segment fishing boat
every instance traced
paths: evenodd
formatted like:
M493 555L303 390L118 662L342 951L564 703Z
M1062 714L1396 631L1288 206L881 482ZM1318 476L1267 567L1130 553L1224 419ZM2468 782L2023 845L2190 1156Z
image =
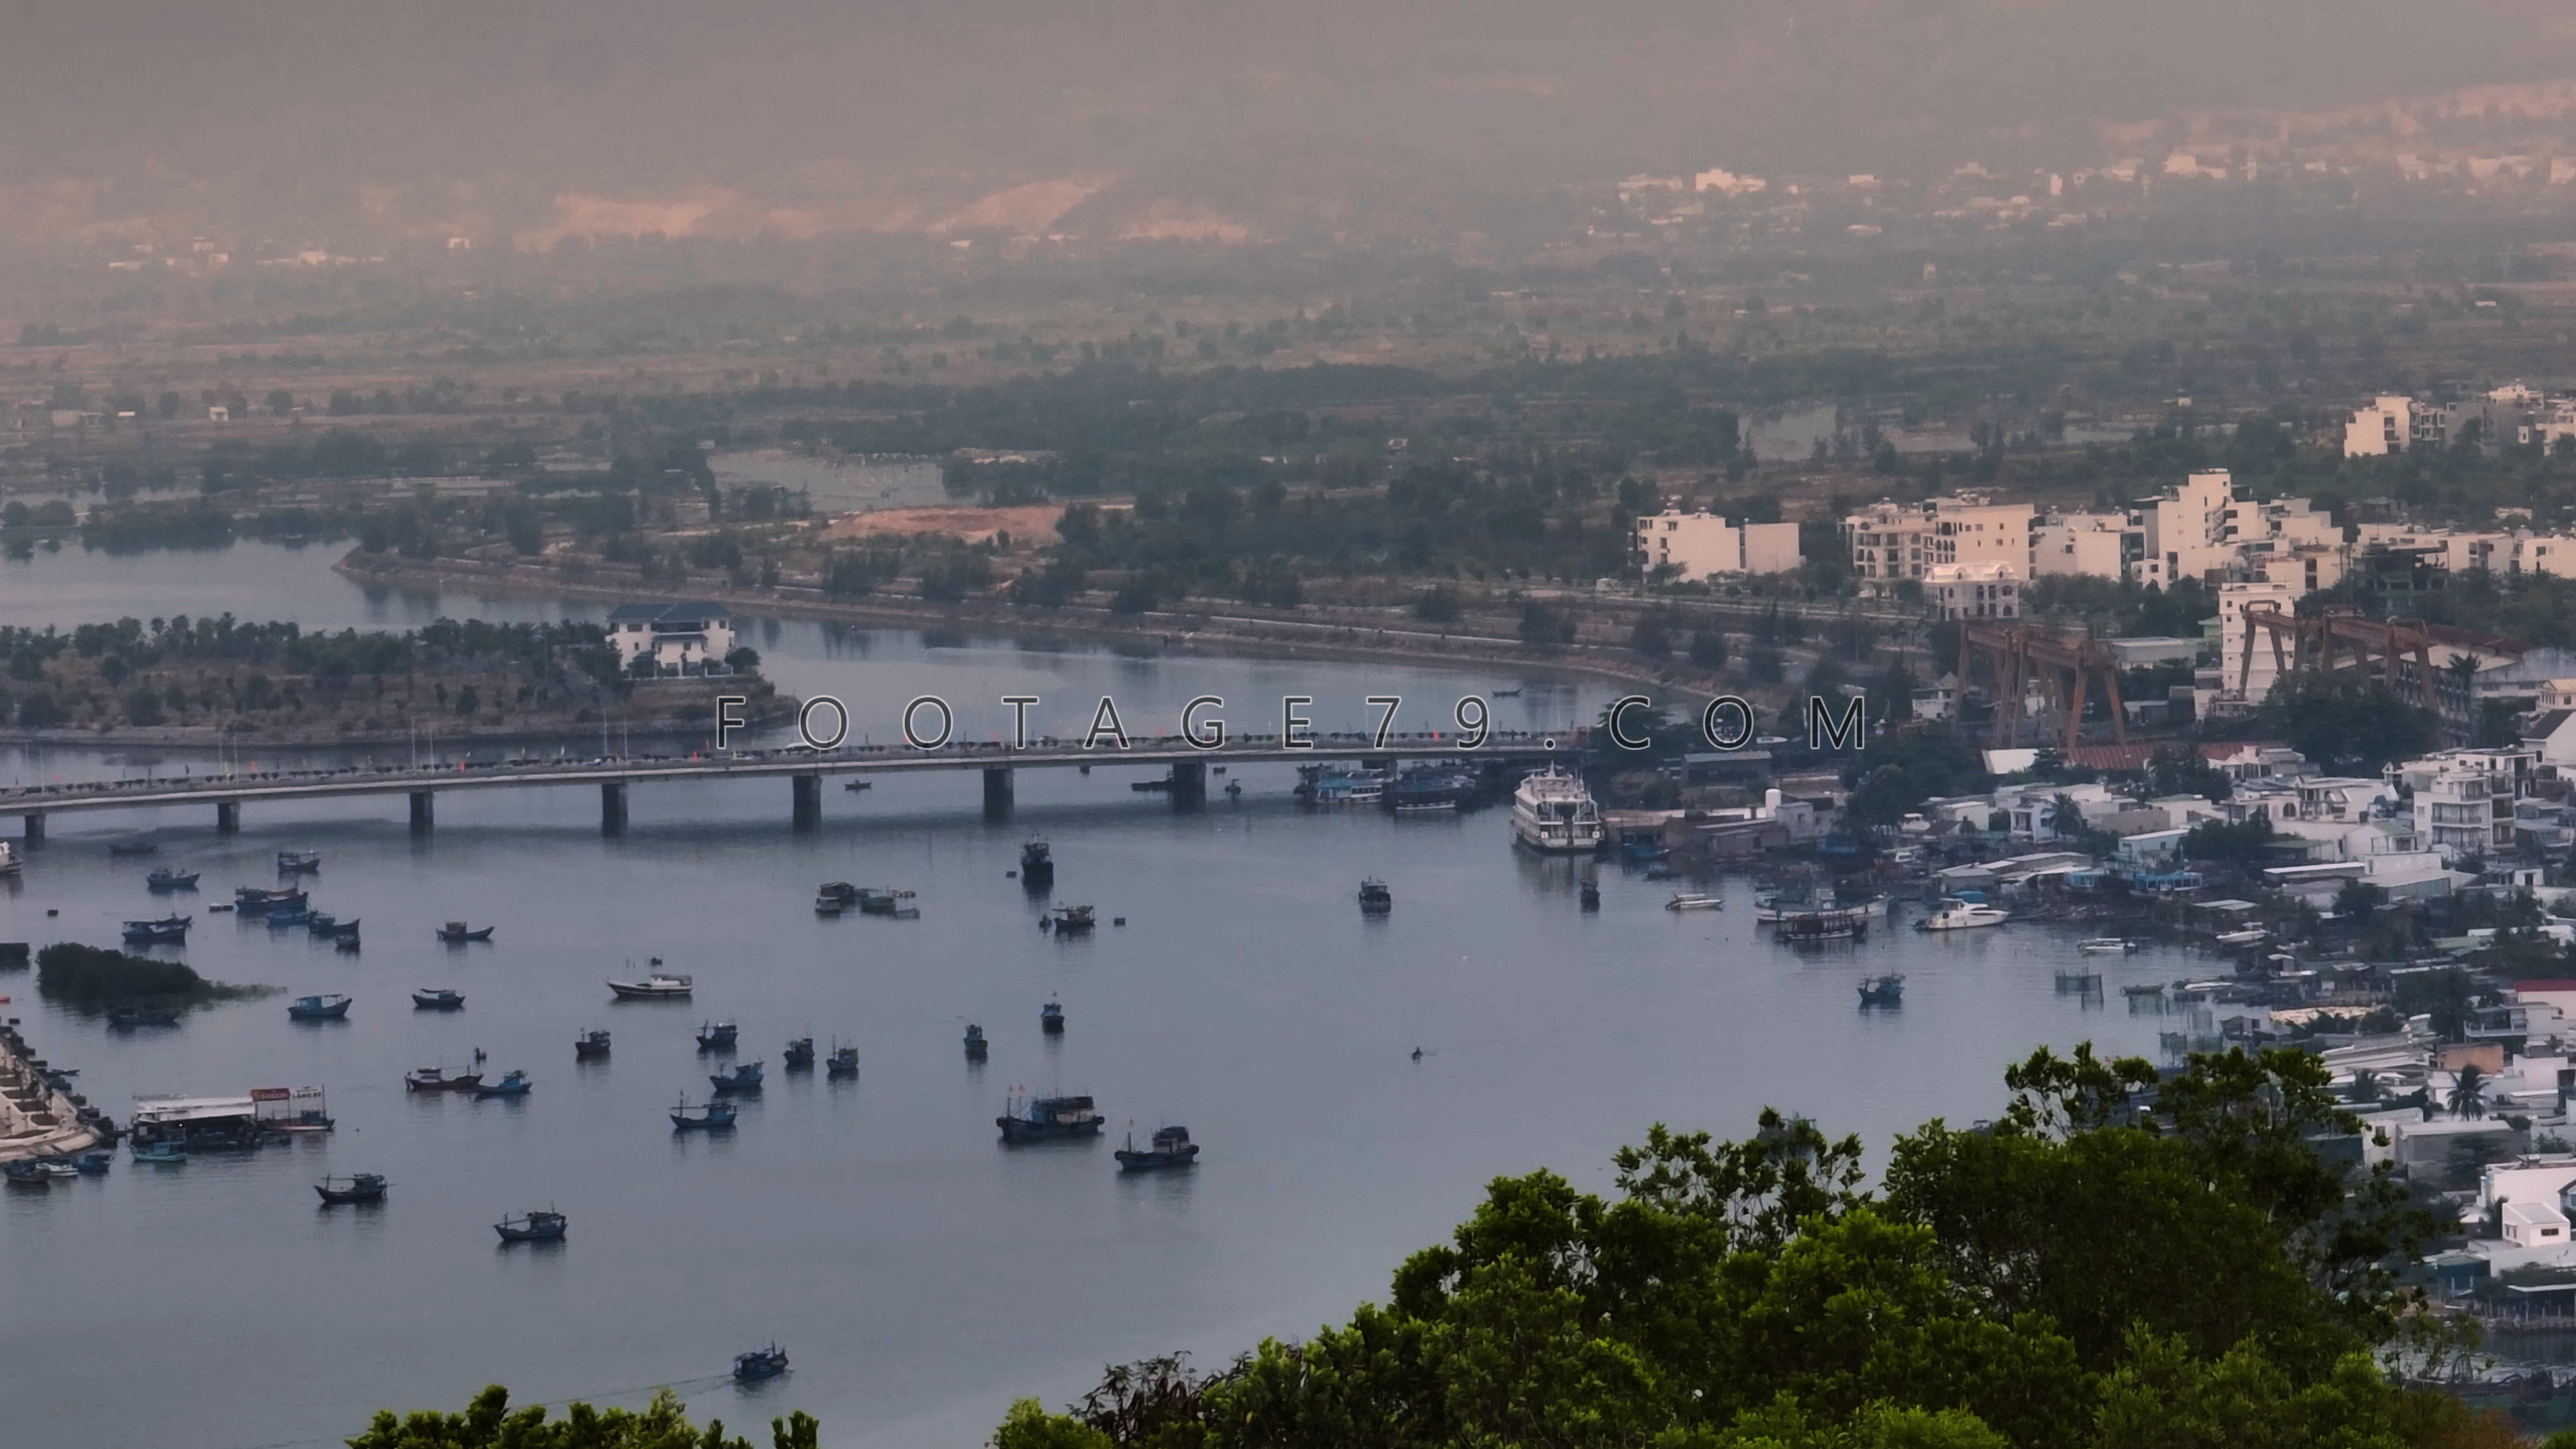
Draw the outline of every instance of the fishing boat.
M1013 1143L1099 1136L1106 1122L1095 1109L1093 1098L1086 1095L1013 1098L1006 1103L1006 1113L995 1120L1004 1141Z
M147 1143L136 1143L130 1151L134 1162L160 1165L184 1165L189 1157L185 1145L174 1139Z
M319 852L307 850L280 850L276 857L277 868L282 872L295 873L305 873L316 872L320 869L322 858Z
M687 999L693 994L693 978L687 975L671 975L657 971L641 979L623 981L610 979L606 983L618 999Z
M281 905L272 907L267 914L267 923L272 930L282 930L307 923L312 912L301 902L294 905Z
M2269 939L2271 933L2262 927L2218 934L2214 939L2218 946L2233 948L2241 948L2259 945Z
M773 1342L765 1348L737 1355L733 1372L734 1380L746 1382L772 1378L788 1372L789 1363L787 1353Z
M237 888L235 910L244 917L269 915L281 910L296 910L305 907L308 901L308 894L301 890L292 889L270 890L254 888Z
M1040 1020L1042 1033L1050 1036L1061 1035L1065 1029L1065 1016L1060 1003L1051 1000L1041 1005Z
M576 1060L589 1060L607 1057L611 1050L611 1033L602 1028L595 1028L585 1031L575 1039Z
M1135 1146L1132 1130L1126 1136L1125 1144L1114 1155L1122 1171L1136 1172L1189 1167L1195 1164L1200 1147L1191 1141L1186 1126L1166 1125L1152 1133L1150 1147L1141 1149Z
M442 1067L419 1068L405 1074L404 1081L406 1093L472 1092L480 1088L482 1078L479 1072L448 1075Z
M1793 946L1845 940L1859 941L1866 938L1869 922L1866 916L1854 911L1821 909L1784 911L1777 922L1776 939Z
M1666 909L1670 911L1724 910L1724 899L1714 895L1687 893L1676 893L1666 904Z
M790 1071L811 1071L815 1058L814 1038L806 1036L789 1040L782 1054L783 1068Z
M854 902L861 914L903 919L918 918L918 908L905 904L915 898L913 890L896 888L858 888Z
M1542 852L1587 852L1599 848L1606 837L1597 806L1581 779L1552 767L1524 778L1513 794L1512 821L1516 841Z
M2132 998L2161 998L2167 988L2160 983L2126 985L2122 988L2124 996Z
M828 882L818 887L818 907L823 902L828 901L844 907L856 905L861 889L848 882Z
M1474 792L1478 781L1472 772L1453 765L1426 764L1408 767L1401 771L1386 793L1387 804L1397 813L1412 813L1457 810Z
M862 778L845 781L844 788L846 792L861 792L872 788L872 781Z
M1025 841L1022 847L1019 867L1024 883L1034 887L1042 887L1052 882L1054 869L1049 842L1041 837Z
M353 998L337 994L305 995L289 1005L287 1009L290 1019L300 1021L324 1021L345 1019Z
M1361 882L1358 892L1359 905L1363 914L1380 915L1391 913L1393 902L1391 892L1383 881L1375 878L1366 878Z
M436 933L436 939L443 943L458 944L477 942L489 942L492 938L495 927L469 928L468 923L461 921L450 921L443 924Z
M717 1093L759 1093L763 1087L763 1063L755 1061L738 1065L729 1073L711 1074L709 1080Z
M113 1163L113 1153L106 1151L92 1151L80 1155L76 1160L77 1171L84 1175L98 1176L107 1174Z
M1588 911L1599 909L1601 898L1600 889L1596 880L1587 878L1580 883L1578 895L1581 908Z
M1898 972L1864 978L1858 985L1859 1002L1862 1007L1879 1006L1895 1006L1901 1004L1905 977Z
M965 1054L971 1060L981 1061L987 1057L988 1043L981 1026L971 1023L966 1026L963 1040Z
M127 1030L143 1027L174 1027L180 1025L181 1013L176 1008L117 1007L107 1011L107 1022L112 1028Z
M51 1187L51 1177L39 1163L26 1160L15 1160L0 1164L0 1179L5 1179L6 1185L13 1188L45 1189Z
M818 895L813 906L814 913L819 917L835 918L845 913L846 907L842 902L827 895Z
M359 1173L346 1178L327 1177L314 1188L325 1206L382 1203L388 1184L383 1176L371 1173Z
M503 1244L564 1240L568 1230L568 1219L564 1214L550 1210L533 1210L515 1217L507 1216L493 1226Z
M460 1010L464 1004L464 998L461 993L449 988L424 988L413 991L412 998L416 1009L447 1011Z
M1306 766L1299 769L1301 780L1292 793L1303 806L1322 807L1375 805L1385 800L1386 778L1380 771L1339 766Z
M132 840L112 843L108 846L108 852L111 857L139 857L157 854L160 848L156 841L145 840Z
M688 1107L684 1098L669 1115L676 1131L712 1131L729 1129L735 1124L736 1108L731 1102L716 1097L696 1108Z
M510 1070L496 1083L478 1085L473 1090L473 1095L478 1099L493 1098L519 1098L530 1094L533 1085L524 1070Z
M855 1078L859 1073L859 1054L855 1045L842 1045L835 1042L825 1060L827 1079Z
M351 928L335 934L334 948L337 952L351 954L358 953L362 948L361 940L354 928L354 922Z
M147 887L154 891L179 891L196 889L202 872L180 872L166 868L157 868L147 873Z
M704 1022L696 1036L697 1049L701 1052L732 1051L738 1038L738 1025L730 1021Z
M1040 923L1042 928L1051 930L1059 934L1080 934L1089 932L1095 928L1094 907L1087 905L1058 905Z
M1999 908L1954 897L1945 897L1933 913L1916 922L1915 929L1926 931L1952 931L2001 925L2010 919L2010 913Z
M2085 954L2123 954L2137 950L2137 944L2124 938L2089 938L2078 942L2078 950Z
M154 920L129 920L123 923L123 940L132 944L184 943L191 924L189 917L176 915Z

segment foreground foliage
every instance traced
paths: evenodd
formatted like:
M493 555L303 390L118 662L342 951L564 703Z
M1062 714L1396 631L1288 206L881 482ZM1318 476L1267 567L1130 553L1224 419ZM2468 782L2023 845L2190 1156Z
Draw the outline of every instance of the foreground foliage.
M727 1434L721 1420L710 1420L702 1430L688 1422L685 1404L667 1389L658 1391L647 1408L639 1412L619 1408L599 1409L579 1401L568 1406L560 1419L551 1419L542 1405L511 1411L506 1388L496 1385L485 1388L462 1413L379 1411L366 1432L346 1441L351 1449L752 1449L751 1440ZM771 1422L771 1449L817 1449L818 1421L800 1411Z
M1658 1449L2151 1449L2329 1445L2363 1449L2512 1442L2445 1394L2399 1387L2382 1359L2437 1364L2451 1344L2393 1272L2436 1227L2383 1168L2346 1173L2315 1144L2356 1131L2315 1058L2285 1049L2202 1057L2168 1080L2140 1060L2102 1061L2083 1047L2066 1059L2043 1049L2005 1075L2013 1098L2002 1120L1967 1131L1934 1121L1897 1143L1881 1189L1862 1191L1861 1144L1766 1110L1753 1137L1732 1144L1657 1128L1617 1157L1616 1195L1584 1194L1548 1171L1498 1180L1450 1243L1419 1251L1396 1272L1390 1296L1298 1345L1271 1341L1210 1376L1168 1358L1120 1369L1065 1415L1023 1399L997 1431L995 1449L1342 1449L1346 1446L1658 1445Z

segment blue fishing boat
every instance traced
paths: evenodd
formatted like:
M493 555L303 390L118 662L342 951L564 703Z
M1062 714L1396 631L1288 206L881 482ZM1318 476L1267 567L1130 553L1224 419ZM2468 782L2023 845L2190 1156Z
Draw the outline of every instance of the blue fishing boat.
M39 1163L23 1160L15 1160L0 1164L0 1176L9 1187L43 1189L51 1186L51 1176Z
M353 999L343 994L305 995L289 1005L287 1010L291 1019L299 1021L324 1021L345 1019Z
M138 1143L133 1146L131 1155L135 1162L159 1165L184 1165L189 1158L184 1144L173 1139L148 1143Z
M1861 1006L1896 1006L1901 1004L1905 977L1901 974L1892 973L1864 979L1858 987Z
M123 939L128 943L184 943L192 922L186 915L174 915L153 920L128 920L123 923Z
M279 871L287 873L300 873L319 872L322 858L319 852L306 850L282 850L277 853L276 862Z
M271 889L252 887L239 887L236 892L236 910L242 915L264 915L282 908L301 908L308 902L308 893L295 888Z
M720 1052L734 1050L738 1036L738 1027L736 1023L729 1021L703 1023L696 1039L698 1050L702 1052Z
M503 1244L558 1241L565 1239L568 1229L568 1220L564 1214L550 1210L531 1210L523 1215L505 1218L494 1226Z
M788 1370L788 1354L773 1342L766 1348L736 1355L733 1377L738 1381L755 1381L779 1376Z
M1093 1098L1086 1095L1013 1098L1006 1105L1006 1113L996 1119L1004 1141L1013 1143L1099 1136L1106 1122L1095 1109Z
M413 991L412 998L416 1009L447 1011L460 1010L464 1004L464 997L456 990L444 988L424 988Z
M815 1050L813 1038L806 1036L789 1041L782 1055L784 1069L791 1071L811 1071L815 1060Z
M327 1177L314 1188L325 1206L369 1204L382 1203L388 1183L380 1174L360 1173L347 1178Z
M273 930L281 930L308 923L311 912L303 905L272 907L267 917L269 927Z
M738 1065L731 1073L710 1075L710 1080L717 1093L758 1093L763 1088L763 1063L755 1061Z
M1195 1162L1200 1146L1190 1141L1186 1127L1174 1124L1159 1128L1152 1134L1150 1148L1136 1149L1132 1132L1128 1133L1125 1145L1114 1154L1122 1171L1135 1172L1191 1167Z
M732 1103L721 1098L714 1098L698 1108L689 1108L684 1099L669 1115L676 1131L714 1131L731 1129L735 1123L737 1110Z
M499 1082L480 1085L474 1088L474 1095L477 1099L490 1098L519 1098L528 1095L532 1089L532 1083L523 1070L513 1070L506 1073Z
M1040 1021L1042 1033L1049 1036L1060 1035L1064 1032L1066 1023L1064 1013L1060 1003L1051 1000L1041 1006Z
M81 1174L95 1176L108 1174L113 1161L113 1153L105 1151L93 1151L80 1155L76 1160L76 1167Z
M855 1045L840 1045L836 1040L826 1060L827 1079L840 1079L855 1078L859 1073L859 1055Z
M196 889L202 872L183 873L167 868L156 868L147 874L147 887L154 891L179 891Z

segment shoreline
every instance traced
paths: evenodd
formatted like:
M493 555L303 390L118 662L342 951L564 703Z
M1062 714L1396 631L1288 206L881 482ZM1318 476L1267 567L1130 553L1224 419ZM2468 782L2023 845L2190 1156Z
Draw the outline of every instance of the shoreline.
M228 733L215 726L130 727L41 729L0 728L0 746L80 748L152 748L208 751L252 749L388 749L430 744L428 740L387 734L354 735L263 732ZM491 745L567 742L595 738L600 721L544 729L442 732L435 737L439 748L471 749ZM612 720L609 727L622 738L673 739L705 734L704 723L625 724ZM795 719L795 704L791 700L779 708L750 715L751 728L768 729L789 724Z
M1141 642L1221 656L1509 668L1518 673L1582 677L1629 685L1697 703L1731 691L1754 697L1755 689L1685 680L1670 666L1660 670L1622 649L1574 643L1540 655L1516 638L1385 626L1370 621L1284 618L1275 614L1207 609L1120 615L1081 604L1039 608L984 601L942 605L873 595L860 600L783 596L775 590L734 589L717 579L680 589L655 583L568 579L552 568L490 565L466 560L360 562L355 550L333 566L336 573L360 584L477 587L498 595L604 602L711 600L756 616L920 629L980 628L996 632L1027 632L1113 643Z

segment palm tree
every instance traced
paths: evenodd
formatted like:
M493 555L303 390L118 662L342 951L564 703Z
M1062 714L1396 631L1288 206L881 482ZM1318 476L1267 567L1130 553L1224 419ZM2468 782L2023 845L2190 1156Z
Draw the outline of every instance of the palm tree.
M2082 828L2083 818L2080 807L2071 795L2062 792L2055 795L2041 813L2040 823L2052 833L2061 835L2074 833Z
M2374 1103L2380 1100L2383 1094L2382 1087L2376 1073L2365 1070L2356 1073L2352 1084L2351 1099L2357 1103Z
M2448 1105L2455 1116L2466 1119L2482 1118L2486 1107L2486 1092L2483 1070L2474 1064L2465 1064L2457 1070L2454 1084L2448 1096Z
M2480 661L2476 656L2463 653L2453 653L2445 661L2444 672L2451 676L2459 691L2464 710L2473 713L2473 691L2474 679L2481 666Z

